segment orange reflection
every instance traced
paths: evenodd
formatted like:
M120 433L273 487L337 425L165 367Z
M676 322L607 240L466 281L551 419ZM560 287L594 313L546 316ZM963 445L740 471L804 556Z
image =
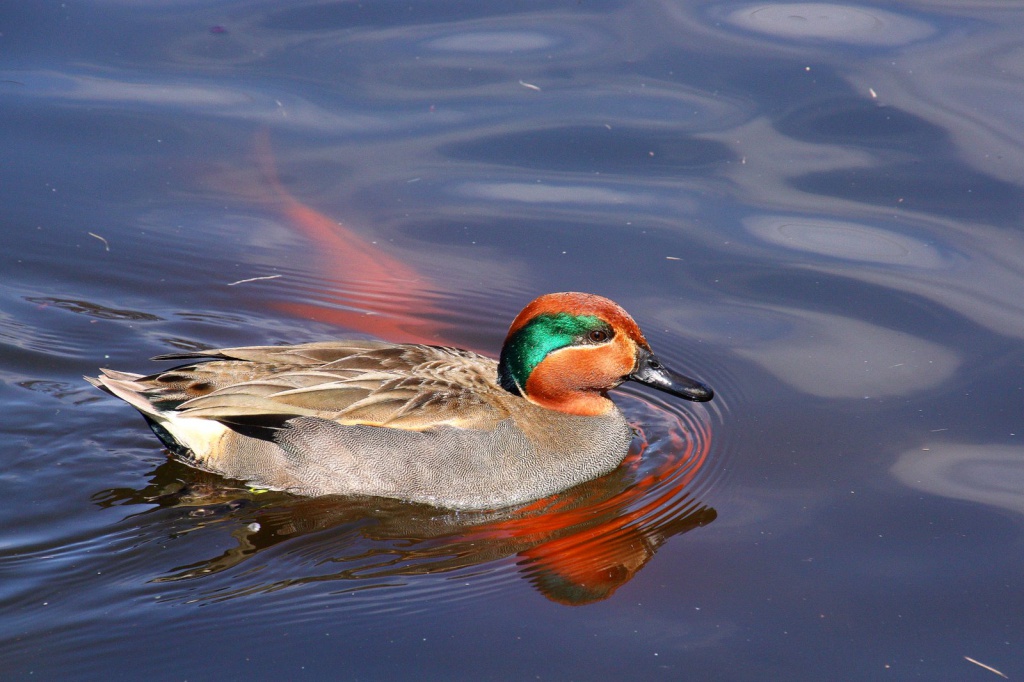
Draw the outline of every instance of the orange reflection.
M279 179L268 132L264 131L256 135L255 155L264 179L272 191L271 203L281 214L287 224L313 243L321 271L331 275L322 278L334 285L334 291L320 293L320 302L286 302L277 304L278 308L291 315L318 320L394 342L444 343L443 325L430 318L444 316L436 303L441 289L414 268L387 253L345 225L302 203L287 190Z
M715 516L713 510L695 505L684 491L705 462L710 449L711 435L707 425L700 424L701 433L685 442L678 432L671 432L673 450L680 455L612 497L583 506L564 508L571 498L555 498L554 508L546 508L546 501L540 501L520 510L524 516L495 524L483 530L485 534L511 534L533 539L520 554L525 571L532 583L548 597L561 603L578 604L607 598L649 561L666 538L710 522ZM641 445L621 467L635 470L647 444L641 433ZM530 511L541 511L535 517Z

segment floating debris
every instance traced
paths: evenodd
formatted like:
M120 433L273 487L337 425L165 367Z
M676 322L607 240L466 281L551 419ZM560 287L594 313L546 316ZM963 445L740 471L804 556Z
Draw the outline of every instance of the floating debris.
M93 237L101 241L104 245L107 252L111 251L110 250L108 241L103 237L97 234L88 231L88 235Z
M234 282L228 283L227 286L234 286L239 284L252 282L257 281L266 280L270 280L282 277L283 276L279 274L275 275L256 277L239 280Z
M1005 679L1009 679L1007 675L996 669L967 656L963 656L966 660L991 672L1000 676Z

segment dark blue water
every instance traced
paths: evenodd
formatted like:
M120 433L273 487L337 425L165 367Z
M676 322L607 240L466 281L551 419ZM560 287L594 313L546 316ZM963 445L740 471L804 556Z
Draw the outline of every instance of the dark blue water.
M991 680L1024 675L1024 365L1024 107L1024 14L1011 4L839 4L572 2L10 3L0 8L0 399L0 657L3 679L688 679L870 679ZM617 399L650 440L621 470L536 508L473 516L391 502L298 498L253 490L171 461L134 410L83 382L100 367L147 372L151 356L176 350L365 336L453 343L496 354L512 316L537 293L586 290L615 299L634 315L663 359L717 388L709 406L675 404L634 388Z

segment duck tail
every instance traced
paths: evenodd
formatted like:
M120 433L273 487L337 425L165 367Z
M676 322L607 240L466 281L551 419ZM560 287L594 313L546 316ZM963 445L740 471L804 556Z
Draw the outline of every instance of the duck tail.
M94 386L129 403L147 417L157 418L161 417L161 412L150 400L146 395L146 387L137 381L144 376L142 375L102 368L100 377L84 377L85 380Z

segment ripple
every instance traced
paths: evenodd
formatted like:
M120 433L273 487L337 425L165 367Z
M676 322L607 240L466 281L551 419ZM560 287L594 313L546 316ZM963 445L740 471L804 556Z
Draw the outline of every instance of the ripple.
M93 391L76 383L37 379L24 379L16 384L28 390L48 395L56 399L74 404L80 404L97 401L101 398Z
M668 129L662 126L609 126L591 124L541 129L511 131L447 145L439 151L446 156L466 160L478 160L505 166L561 171L615 173L684 173L721 165L735 160L735 153L718 141L701 139L691 134L685 126L678 126ZM666 101L666 110L653 115L667 116L689 103L684 94L680 94L677 101Z
M0 359L6 367L18 367L19 372L31 367L32 378L49 378L62 365L73 366L74 358L95 356L95 328L91 325L99 319L118 321L126 319L118 316L127 312L80 300L67 300L15 295L23 300L4 302L14 312L0 311ZM91 320L76 320L61 316L53 311L73 312ZM137 317L133 320L146 320L146 317Z
M104 320L155 321L162 320L159 316L139 311L127 309L118 309L87 301L72 299L67 299L44 297L27 297L26 300L44 307L50 306L70 312Z
M727 471L732 441L728 429L719 428L729 422L730 400L718 393L719 383L714 385L716 392L715 399L708 403L689 403L628 383L617 390L617 401L630 422L638 426L647 441L644 465L646 473L656 472L666 467L677 467L658 490L662 490L674 480L685 478L686 495L702 499L719 483L723 472Z

